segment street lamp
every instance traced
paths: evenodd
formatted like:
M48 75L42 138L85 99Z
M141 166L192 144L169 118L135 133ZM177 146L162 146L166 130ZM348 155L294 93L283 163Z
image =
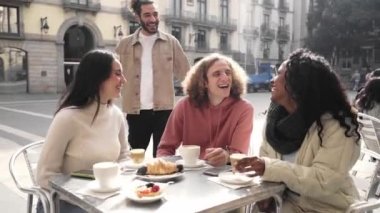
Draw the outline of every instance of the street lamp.
M43 17L45 18L40 18L40 26L41 24L40 29L42 33L43 31L46 35L48 33L49 27L47 21L47 17Z
M120 25L116 26L114 26L114 35L115 39L116 37L121 38L123 37L122 26Z

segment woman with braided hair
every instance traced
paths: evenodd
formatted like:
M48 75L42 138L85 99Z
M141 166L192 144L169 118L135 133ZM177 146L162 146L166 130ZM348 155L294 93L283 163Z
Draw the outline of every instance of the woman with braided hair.
M245 158L238 162L237 169L242 172L249 171L255 171L263 180L283 183L288 187L283 196L283 212L344 212L358 197L358 193L349 174L350 170L358 159L360 152L358 125L355 114L351 110L350 104L335 73L324 58L306 49L299 49L290 55L288 59L280 66L278 75L272 80L271 103L268 111L266 127L264 137L260 150L260 157L253 157ZM261 202L258 206L263 211L271 211L270 200Z

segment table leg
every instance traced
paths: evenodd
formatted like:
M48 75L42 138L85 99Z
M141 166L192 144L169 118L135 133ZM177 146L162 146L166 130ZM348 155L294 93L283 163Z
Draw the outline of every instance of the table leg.
M272 197L274 198L276 205L276 211L277 213L281 213L282 205L282 196L281 196L277 194Z
M51 210L52 213L60 213L60 203L59 196L55 191L51 191L50 195L51 203L52 203Z

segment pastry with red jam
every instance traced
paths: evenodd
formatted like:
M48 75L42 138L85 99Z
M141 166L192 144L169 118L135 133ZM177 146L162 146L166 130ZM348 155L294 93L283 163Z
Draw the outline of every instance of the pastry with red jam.
M161 194L162 192L162 191L159 186L153 183L148 183L144 185L137 188L136 190L136 194L139 198L148 197L153 197Z

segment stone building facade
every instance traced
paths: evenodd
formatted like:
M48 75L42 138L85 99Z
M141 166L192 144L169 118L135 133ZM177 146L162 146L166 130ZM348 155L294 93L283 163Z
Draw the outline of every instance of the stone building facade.
M113 50L121 37L132 33L138 28L138 24L129 9L129 0L0 0L0 93L28 92L33 93L60 93L66 88L66 83L70 81L81 57L89 50L96 48L104 48ZM240 63L250 73L258 72L258 67L263 63L276 65L293 49L297 48L301 44L294 42L295 30L302 29L302 23L296 23L297 14L296 9L300 9L295 0L160 0L156 1L160 15L160 23L159 28L174 35L181 43L191 63L195 60L213 52L219 52L232 57Z

